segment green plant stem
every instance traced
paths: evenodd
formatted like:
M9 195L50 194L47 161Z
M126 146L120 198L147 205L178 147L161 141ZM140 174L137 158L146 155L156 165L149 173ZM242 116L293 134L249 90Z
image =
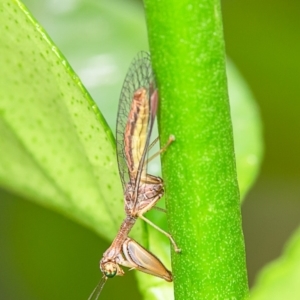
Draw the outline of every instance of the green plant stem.
M167 140L169 134L174 134L177 140L163 156L163 176L165 180L169 227L176 241L182 250L181 254L172 253L172 264L174 275L175 299L244 299L248 297L248 290L244 243L241 225L241 215L233 145L232 127L230 117L225 68L225 54L219 0L145 0L150 47L159 90L160 102L159 129L162 143Z

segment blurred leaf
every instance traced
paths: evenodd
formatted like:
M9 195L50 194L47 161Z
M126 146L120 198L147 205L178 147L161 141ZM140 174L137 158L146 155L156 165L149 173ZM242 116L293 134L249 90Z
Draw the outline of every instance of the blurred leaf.
M242 200L247 192L251 187L255 180L259 172L262 159L263 149L262 126L259 111L253 95L234 64L228 58L227 63L227 68L228 84L231 114L233 126L234 142L239 187Z
M251 300L263 300L267 299L278 300L286 299L293 300L299 299L300 295L300 288L299 284L300 272L300 229L298 229L288 243L281 257L267 266L262 270L252 291L251 296Z
M86 0L67 1L63 3L56 0L46 1L42 2L38 0L24 0L24 2L33 14L46 30L60 50L67 57L70 64L78 75L105 117L113 132L115 131L115 124L118 101L121 87L130 62L138 51L148 49L147 32L144 20L142 3L137 1L123 0L108 1Z

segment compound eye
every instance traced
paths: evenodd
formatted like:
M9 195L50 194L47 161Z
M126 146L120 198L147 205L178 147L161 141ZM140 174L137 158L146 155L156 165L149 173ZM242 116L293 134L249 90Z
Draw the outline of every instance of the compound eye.
M103 272L106 277L111 278L115 277L117 273L117 268L116 264L109 262L107 263L103 266Z

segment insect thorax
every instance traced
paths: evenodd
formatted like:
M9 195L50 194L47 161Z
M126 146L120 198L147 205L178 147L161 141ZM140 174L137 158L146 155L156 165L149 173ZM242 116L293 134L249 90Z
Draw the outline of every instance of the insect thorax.
M160 177L153 176L147 174L145 178L141 178L139 186L136 193L135 183L129 182L126 187L126 190L124 196L125 211L127 215L136 216L139 214L141 215L150 210L163 195L164 194L163 181Z

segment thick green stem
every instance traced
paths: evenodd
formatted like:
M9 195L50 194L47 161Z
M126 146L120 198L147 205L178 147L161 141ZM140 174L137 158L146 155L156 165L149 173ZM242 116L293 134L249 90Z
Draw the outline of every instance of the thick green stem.
M175 290L175 299L244 299L248 297L248 291L244 243L241 225L241 215L233 145L232 128L230 117L225 68L225 53L219 0L145 0L150 46L154 70L157 76L160 98L159 128L162 141L166 141L170 134L174 134L177 140L163 156L163 176L165 180L167 205L170 230L182 250L181 254L172 253Z

